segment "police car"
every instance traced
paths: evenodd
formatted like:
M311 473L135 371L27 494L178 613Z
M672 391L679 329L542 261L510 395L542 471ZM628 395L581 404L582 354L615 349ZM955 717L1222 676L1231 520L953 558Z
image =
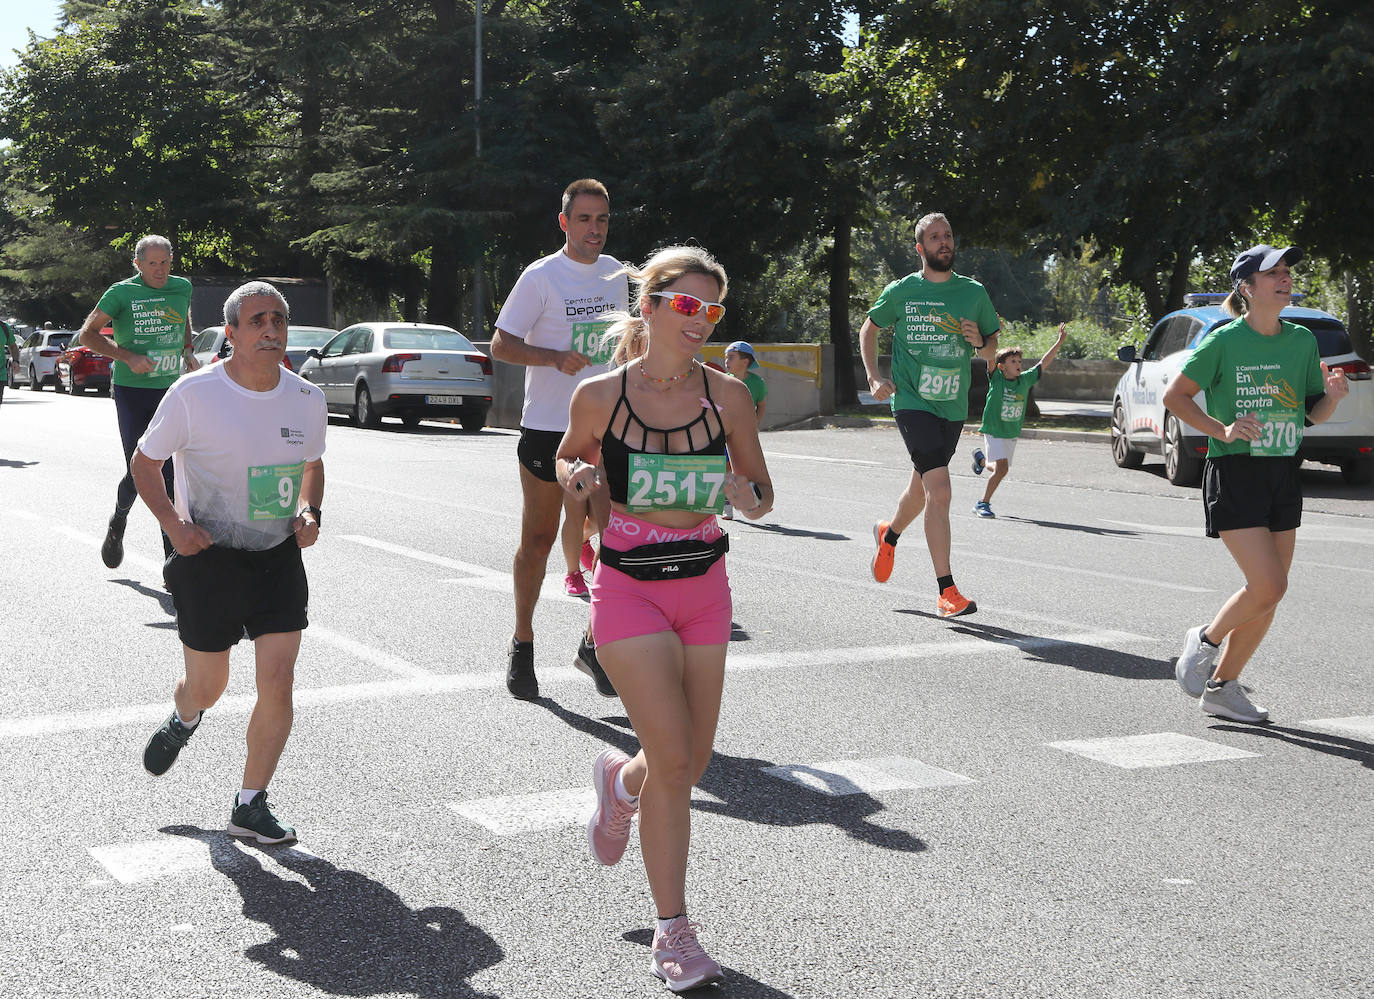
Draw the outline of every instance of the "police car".
M1176 486L1198 485L1207 448L1207 437L1163 408L1162 395L1193 349L1209 333L1232 320L1220 307L1224 293L1198 293L1185 296L1185 308L1166 315L1152 329L1139 353L1133 345L1119 348L1117 357L1130 365L1114 386L1110 443L1114 460L1122 468L1140 468L1147 453L1162 455L1167 479ZM1369 364L1354 352L1346 329L1335 316L1320 310L1291 306L1281 311L1281 319L1309 328L1316 337L1322 359L1330 368L1343 367L1351 390L1328 421L1305 429L1298 455L1304 459L1338 466L1348 484L1366 484L1374 480L1374 389Z

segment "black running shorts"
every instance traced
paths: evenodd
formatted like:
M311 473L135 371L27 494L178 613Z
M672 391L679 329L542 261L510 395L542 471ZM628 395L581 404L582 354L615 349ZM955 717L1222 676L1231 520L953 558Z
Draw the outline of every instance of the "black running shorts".
M1265 526L1271 532L1294 530L1300 525L1303 499L1299 470L1301 462L1297 457L1255 457L1248 455L1225 455L1206 459L1203 475L1203 494L1207 537L1217 538L1224 531Z
M298 632L307 627L308 585L300 550L294 534L274 548L263 551L248 551L214 546L191 556L174 555L168 560L164 572L176 611L179 638L188 648L204 652L222 652L232 647L246 634L254 640L264 634Z
M564 435L562 431L547 431L530 429L521 427L521 433L517 448L517 454L520 464L540 480L552 483L557 483L555 455Z
M951 421L922 410L896 410L894 417L916 470L922 475L933 469L947 467L956 449L964 425L963 421Z

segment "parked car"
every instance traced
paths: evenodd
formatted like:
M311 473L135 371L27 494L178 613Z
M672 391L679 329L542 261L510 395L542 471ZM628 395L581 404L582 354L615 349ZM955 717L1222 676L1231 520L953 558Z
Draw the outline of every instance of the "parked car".
M410 323L373 322L351 326L332 338L322 349L310 349L298 373L323 389L330 411L349 414L359 426L376 427L383 416L398 416L407 427L416 426L423 417L456 416L465 431L476 432L484 428L493 398L492 361L461 334L446 326Z
M112 359L102 354L96 353L78 342L78 338L74 335L59 357L57 363L59 383L65 385L68 391L74 395L91 389L107 396L110 392ZM107 327L100 332L106 336L112 336L113 328Z
M330 328L310 326L288 326L287 347L284 364L288 369L299 372L310 349L322 347L339 332ZM228 342L223 326L214 326L201 331L192 341L193 354L202 365L223 360L232 354L232 344Z
M1207 437L1163 408L1162 394L1191 352L1208 333L1232 320L1217 304L1226 297L1222 292L1185 295L1186 308L1167 314L1151 330L1139 352L1132 345L1120 348L1117 358L1130 364L1114 388L1111 427L1111 445L1114 462L1122 468L1140 468L1146 453L1163 455L1167 480L1177 485L1198 485L1207 448ZM1341 367L1350 383L1350 392L1327 421L1305 429L1298 454L1301 459L1339 466L1346 483L1365 484L1374 481L1374 385L1368 363L1354 352L1346 329L1335 316L1320 310L1291 306L1282 310L1281 318L1310 329L1316 337L1322 359L1330 368ZM1203 393L1198 393L1199 404L1205 406Z
M21 383L26 383L32 391L40 391L44 384L52 384L57 391L66 391L57 371L57 361L70 340L76 335L72 330L35 330L28 335L19 348L19 364L10 364L8 386L15 389Z

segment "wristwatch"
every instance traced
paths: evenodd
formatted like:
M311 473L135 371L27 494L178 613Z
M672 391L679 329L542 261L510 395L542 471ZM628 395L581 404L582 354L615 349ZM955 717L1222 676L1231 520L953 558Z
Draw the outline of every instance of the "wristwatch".
M317 506L310 505L304 508L300 513L310 513L314 518L317 526L322 525L322 510Z

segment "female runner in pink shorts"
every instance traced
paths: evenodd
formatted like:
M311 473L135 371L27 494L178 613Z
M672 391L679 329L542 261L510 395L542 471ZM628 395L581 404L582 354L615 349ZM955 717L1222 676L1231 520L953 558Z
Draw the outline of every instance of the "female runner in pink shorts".
M598 804L587 826L591 853L600 864L616 864L624 854L634 813L639 811L642 856L658 916L650 970L676 993L722 979L721 966L705 953L686 914L685 887L690 830L690 793L710 762L722 692L726 652L732 625L730 588L722 557L729 544L715 517L728 500L739 513L754 520L772 508L773 496L749 393L744 384L694 360L722 317L728 280L719 262L697 246L663 248L631 276L638 285L638 316L621 316L608 333L619 338L622 367L581 383L572 397L569 427L557 452L558 479L574 497L602 488L595 468L602 463L612 510L591 587L592 623L598 658L621 697L642 749L632 758L612 748L602 752L593 765ZM726 468L727 443L733 472Z

